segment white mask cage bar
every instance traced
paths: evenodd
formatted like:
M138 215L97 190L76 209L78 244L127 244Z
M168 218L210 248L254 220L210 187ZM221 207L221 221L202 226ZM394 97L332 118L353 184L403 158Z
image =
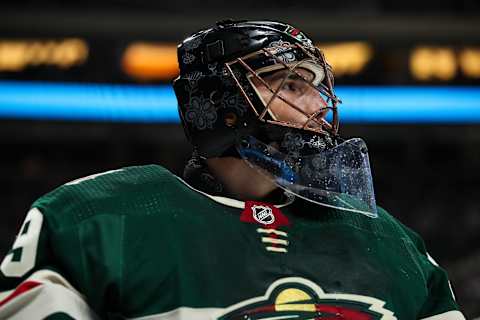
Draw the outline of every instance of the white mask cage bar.
M278 125L313 131L320 134L334 136L338 135L339 121L337 105L341 102L335 94L333 87L333 75L330 67L326 61L322 52L316 47L314 53L298 44L284 46L276 46L262 49L226 63L225 66L227 70L247 102L255 113L259 120ZM325 103L324 107L311 114L307 114L302 108L296 105L281 95L280 92L283 85L291 75L293 75L304 81L309 86L318 92L321 96L325 97ZM263 110L258 110L246 92L245 88L242 86L241 81L232 69L235 65L239 65L250 77L254 78L266 88L272 95L264 106ZM256 59L274 59L276 65L279 65L281 70L287 70L280 84L276 89L272 87L253 66L249 65L248 61ZM306 121L302 124L294 123L278 120L264 119L269 112L271 103L276 98L280 99L298 112L302 113L306 117ZM310 65L314 64L323 71L324 77L315 83L316 78L306 79L297 69L308 63ZM287 51L291 52L295 50L304 54L304 58L298 61L296 60L292 63L287 63L278 56ZM332 111L332 121L330 123L322 116L326 110ZM313 127L308 124L314 123Z

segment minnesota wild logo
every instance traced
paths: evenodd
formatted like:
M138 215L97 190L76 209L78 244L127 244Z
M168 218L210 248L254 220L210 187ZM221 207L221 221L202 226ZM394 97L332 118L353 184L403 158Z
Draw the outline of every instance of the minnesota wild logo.
M350 294L333 294L325 293L318 285L304 278L293 277L278 280L271 285L264 296L251 299L234 305L226 309L224 313L216 319L221 320L243 320L280 319L311 320L315 319L334 320L395 320L397 319L392 312L384 308L385 302L375 298Z

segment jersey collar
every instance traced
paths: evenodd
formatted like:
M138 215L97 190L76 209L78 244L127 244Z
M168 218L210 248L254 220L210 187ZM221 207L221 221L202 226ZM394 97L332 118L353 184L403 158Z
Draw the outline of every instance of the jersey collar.
M197 189L192 186L186 182L180 177L176 176L177 179L184 184L189 188L194 191L201 194L206 197L207 197L216 202L230 207L241 209L245 209L245 202L240 200L235 199L222 196L217 196L211 195L203 191ZM291 204L295 200L295 196L293 194L285 192L286 198L285 202L278 204L273 205L277 208L281 208Z

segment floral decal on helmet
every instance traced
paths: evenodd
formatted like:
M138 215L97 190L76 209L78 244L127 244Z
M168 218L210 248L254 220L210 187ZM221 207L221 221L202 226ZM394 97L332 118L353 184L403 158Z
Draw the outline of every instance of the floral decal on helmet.
M217 119L217 113L215 108L213 104L209 101L203 98L195 96L191 98L185 114L185 120L189 122L198 129L201 130L208 128L212 129L214 124Z
M285 134L284 139L281 146L286 149L290 152L294 152L298 151L303 148L305 142L304 141L302 137L299 133L295 133L289 132Z
M197 37L185 40L183 45L185 50L188 51L194 50L195 49L199 47L202 41L202 37L201 36L197 36Z
M203 77L202 73L198 71L194 71L186 75L185 77L188 81L189 88L187 88L191 91L196 90L198 85L198 80L202 78Z
M182 57L183 63L188 64L192 63L195 59L195 56L193 54L186 52L183 57L183 59Z
M297 59L295 55L292 51L292 46L290 42L279 40L278 41L274 41L270 43L269 47L275 49L270 52L274 54L285 63L288 64L293 62Z
M239 93L234 94L230 93L226 92L228 93L224 93L221 104L222 108L232 108L236 110L241 117L246 111L247 109L247 104L245 101L244 97Z

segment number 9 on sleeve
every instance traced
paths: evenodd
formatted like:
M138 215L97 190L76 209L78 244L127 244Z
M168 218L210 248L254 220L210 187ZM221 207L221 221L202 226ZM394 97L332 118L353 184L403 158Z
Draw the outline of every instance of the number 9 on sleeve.
M0 265L0 269L5 276L10 277L21 277L31 270L35 265L38 243L43 220L43 214L36 208L32 208L28 213L22 226L11 249L7 254Z

